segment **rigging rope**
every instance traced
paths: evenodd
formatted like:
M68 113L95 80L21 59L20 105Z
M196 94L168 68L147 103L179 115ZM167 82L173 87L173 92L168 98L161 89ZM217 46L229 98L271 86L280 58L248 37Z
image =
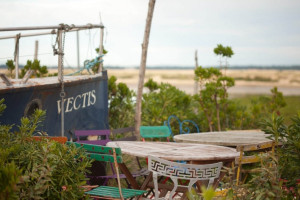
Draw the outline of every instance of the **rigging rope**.
M87 60L84 63L84 67L81 69L75 72L74 72L66 75L69 76L82 72L85 68L87 70L89 74L91 74L90 69L95 66L95 65L103 62L103 58L102 60L103 55L99 56L96 57L96 58L91 61Z

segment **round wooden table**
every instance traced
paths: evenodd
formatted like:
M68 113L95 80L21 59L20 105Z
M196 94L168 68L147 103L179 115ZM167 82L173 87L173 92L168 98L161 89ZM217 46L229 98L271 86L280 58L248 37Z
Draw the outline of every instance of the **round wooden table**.
M174 140L177 142L204 144L220 145L221 146L235 147L240 145L257 144L259 143L271 141L271 140L267 138L270 134L266 134L262 131L258 130L234 130L236 131L232 131L210 132L195 133L189 134L183 134L174 136Z
M116 142L108 142L106 146L113 147L117 147L121 148L122 153L134 156L141 157L147 157L150 155L155 157L159 157L167 160L171 160L175 161L180 160L190 161L193 163L203 163L223 161L231 161L240 155L236 150L232 148L214 145L199 144L193 143L187 143L165 142L149 142L127 141L118 141Z
M232 148L222 146L202 144L190 143L163 142L150 142L128 141L117 141L113 142L108 142L106 146L117 148L121 148L122 154L146 158L150 155L156 157L162 158L167 160L176 161L186 161L192 164L205 164L210 163L223 162L223 166L229 167L232 162L235 158L239 156L239 152ZM125 174L129 182L137 189L138 187L136 180L131 175L129 170L124 163L120 163L119 166L124 174ZM145 190L152 177L151 172L147 177L142 185L139 189ZM225 173L222 171L219 177L214 183L213 185L214 189L218 184L220 180L224 177ZM197 186L200 188L200 185Z

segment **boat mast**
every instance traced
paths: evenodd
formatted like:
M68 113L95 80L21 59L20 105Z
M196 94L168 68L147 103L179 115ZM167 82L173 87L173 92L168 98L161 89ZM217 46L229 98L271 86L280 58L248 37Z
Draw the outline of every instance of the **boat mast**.
M62 39L63 31L64 31L62 27L61 29L58 29L58 36L57 34L58 40L58 75L58 79L61 84L61 90L60 94L61 100L61 135L63 138L64 134L64 100L65 94L64 89L63 64L63 53L64 55L63 48L63 37Z
M37 60L38 58L38 49L39 43L37 39L35 42L35 47L34 56L34 60Z
M80 69L80 58L79 43L79 31L76 31L77 45L77 67L79 71Z
M17 34L15 37L15 51L14 55L15 67L15 79L18 79L19 77L19 42L21 34Z
M103 54L103 48L104 50L103 45L103 41L104 31L104 27L102 23L103 22L100 22L100 26L103 26L99 28L101 29L100 33L100 40L99 53L100 59L102 58ZM103 69L103 62L100 62L99 64L98 73L100 73Z

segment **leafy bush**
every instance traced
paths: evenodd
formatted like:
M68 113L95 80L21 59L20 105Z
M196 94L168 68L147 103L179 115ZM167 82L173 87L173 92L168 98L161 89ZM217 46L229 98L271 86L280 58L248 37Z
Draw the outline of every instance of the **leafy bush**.
M15 70L15 68L14 61L12 60L7 60L6 64L7 68L8 69L10 73L10 77L13 77L13 70Z
M251 176L245 184L237 185L234 176L235 169L228 168L224 171L228 174L223 180L222 188L227 188L227 196L223 199L255 199L259 200L270 199L274 200L281 199L300 199L300 113L292 119L294 124L287 126L283 124L284 118L273 113L271 118L261 122L262 129L266 134L271 134L270 138L281 145L277 147L274 155L270 154L262 154L260 165L251 170L256 172L251 174Z
M272 138L277 142L282 144L281 148L277 148L278 163L279 171L283 180L285 180L285 186L288 188L293 188L294 192L297 196L298 199L300 199L300 182L299 184L300 178L300 112L298 115L292 118L293 123L289 126L283 125L284 118L280 116L273 115L271 119L266 120L262 123L263 131L269 134L272 134Z
M126 84L122 83L116 83L117 79L115 76L111 76L108 81L108 88L109 92L108 96L109 100L109 122L110 128L111 128L115 129L124 127L133 126L134 122L134 101L133 103L134 92L128 88Z
M9 132L12 126L6 125L1 125L0 140L0 199L76 199L83 198L84 194L83 189L79 186L86 185L86 179L87 167L90 167L91 161L86 155L84 151L71 146L66 145L44 139L40 141L36 141L32 138L32 134L37 130L45 115L45 111L35 110L34 114L30 118L24 117L21 120L21 124L18 131L14 132ZM0 108L3 108L3 99L0 103Z
M234 79L223 75L220 70L212 67L210 68L204 68L200 66L195 69L196 80L200 83L200 90L199 95L196 96L200 106L200 109L202 109L210 131L216 129L221 132L223 126L226 121L226 116L224 115L227 111L228 105L228 94L227 90L235 84Z
M149 90L149 93L143 94L142 111L142 125L163 125L164 121L168 120L168 116L174 115L178 116L181 120L185 119L189 119L194 121L198 121L197 115L193 109L193 101L191 96L171 85L167 83L161 83L159 84L150 79L145 85ZM176 123L176 121L173 122Z
M42 66L41 67L40 62L39 60L35 60L31 61L32 60L27 60L27 62L23 69L21 71L20 77L23 78L27 71L32 70L33 70L34 74L32 75L36 77L41 77L46 75L48 73L47 66Z

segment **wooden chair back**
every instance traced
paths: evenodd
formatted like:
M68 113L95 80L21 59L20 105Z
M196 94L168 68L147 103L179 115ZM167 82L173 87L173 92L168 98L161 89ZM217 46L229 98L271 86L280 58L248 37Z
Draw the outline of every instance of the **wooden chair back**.
M137 139L137 138L134 133L135 133L135 127L127 127L123 128L115 129L111 130L112 138L113 141L136 141Z
M127 127L123 128L115 129L111 130L112 138L113 141L137 141L137 137L135 135L135 127ZM136 160L140 170L144 170L142 166L138 157L136 157ZM136 172L137 174L140 172Z
M259 154L264 153L269 153L271 152L274 156L275 148L275 141L268 141L270 142L265 142L257 144L243 145L237 146L236 150L239 152L240 152L240 156L235 159L235 162L238 168L237 169L237 176L236 182L237 186L239 184L242 170L242 165L248 164L257 163L261 161ZM252 154L250 155L245 155L247 154Z
M168 127L166 126L140 126L140 134L144 142L146 138L147 139L162 138L166 138L169 142L169 138L171 135L171 133Z
M113 162L121 163L123 162L122 157L121 149L120 148L116 148L108 147L100 145L87 144L75 142L67 142L67 145L74 145L78 148L82 148L86 150L89 157L98 161L115 163ZM116 158L114 158L113 151L117 152L116 153Z
M155 192L155 199L157 200L159 196L158 191L158 176L162 176L169 177L173 181L174 185L173 189L169 195L169 199L171 200L176 191L179 186L187 188L189 192L193 185L198 181L208 181L207 188L213 184L214 180L218 178L223 164L220 162L212 164L204 164L200 165L192 164L186 164L175 162L170 161L155 157L149 155L148 160L149 164L147 169L153 173L153 177ZM178 180L189 180L188 186L184 184L179 184L182 183Z
M106 130L75 130L75 135L77 139L76 143L77 142L80 143L91 144L102 145L106 145L106 143L110 141L110 135L111 131L108 129ZM91 137L95 137L91 139L90 139ZM81 139L84 138L86 139Z

